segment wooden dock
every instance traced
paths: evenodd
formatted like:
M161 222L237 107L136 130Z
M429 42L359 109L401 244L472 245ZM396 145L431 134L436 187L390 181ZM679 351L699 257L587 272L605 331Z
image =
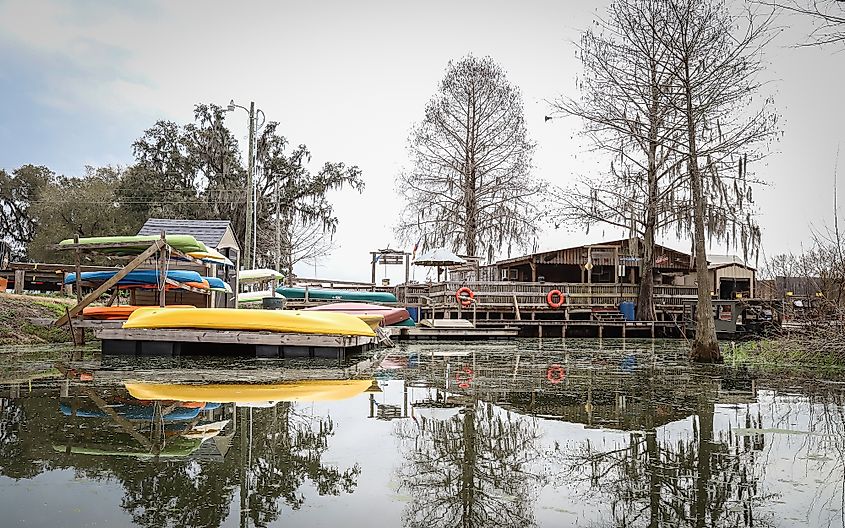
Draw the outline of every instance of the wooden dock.
M206 355L243 355L267 359L282 358L322 358L344 360L348 354L357 353L371 349L377 344L376 338L363 336L324 335L249 331L183 329L124 329L119 326L120 321L106 321L99 324L89 320L87 327L92 328L95 337L101 340L103 355L138 356L154 356L171 357L189 354Z
M519 328L431 328L419 326L417 327L389 327L391 332L391 338L395 338L398 340L482 340L509 339L517 337L519 333Z

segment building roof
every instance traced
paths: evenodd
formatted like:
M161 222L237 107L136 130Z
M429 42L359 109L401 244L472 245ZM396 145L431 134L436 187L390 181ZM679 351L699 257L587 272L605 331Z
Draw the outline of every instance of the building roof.
M707 254L708 265L708 269L712 270L715 269L719 269L735 265L756 271L756 269L746 263L743 259L736 255Z
M227 229L231 229L231 224L229 220L201 220L171 219L149 218L138 232L138 235L158 235L163 229L166 233L173 234L180 234L191 235L209 247L214 248L218 248L226 233Z
M626 257L623 263L637 265L638 258L630 258L626 253L626 245L632 242L635 238L628 238L553 250L543 251L527 255L496 261L496 267L518 265L532 261L538 261L543 264L578 264L583 263L584 259L583 251L587 248L594 248L593 257L594 263L597 259L595 249L617 248L621 249L620 256ZM676 269L685 270L692 268L691 259L689 254L655 243L655 267L661 269ZM638 239L636 244L643 245L642 239Z

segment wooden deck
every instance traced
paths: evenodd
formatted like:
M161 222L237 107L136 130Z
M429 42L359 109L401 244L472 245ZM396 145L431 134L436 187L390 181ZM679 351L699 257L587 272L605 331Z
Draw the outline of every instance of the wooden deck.
M391 337L400 340L478 340L501 339L508 339L517 337L519 333L519 328L451 328L403 327L389 327L391 332Z

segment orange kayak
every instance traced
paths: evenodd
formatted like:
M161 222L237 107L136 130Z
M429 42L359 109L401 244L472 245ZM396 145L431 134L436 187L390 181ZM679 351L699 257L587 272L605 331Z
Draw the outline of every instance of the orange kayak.
M140 308L145 308L142 306L126 305L120 306L106 306L88 307L84 308L82 314L85 319L110 320L126 320L136 310ZM166 308L194 308L193 306L187 305L171 305Z

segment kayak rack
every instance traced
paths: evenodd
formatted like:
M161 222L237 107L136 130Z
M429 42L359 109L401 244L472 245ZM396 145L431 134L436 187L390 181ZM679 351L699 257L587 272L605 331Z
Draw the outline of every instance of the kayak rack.
M194 258L171 246L167 243L165 231L161 231L159 239L153 241L150 246L138 254L132 256L108 255L113 258L132 258L129 262L115 273L112 277L102 283L90 293L83 297L82 292L83 281L79 280L81 276L81 257L83 253L101 253L105 250L119 250L123 248L138 248L138 241L124 242L114 242L95 244L80 244L78 234L72 244L55 244L48 246L49 249L60 251L74 251L76 279L74 284L77 300L76 304L54 322L54 326L59 327L69 323L72 319L80 314L84 308L98 299L104 293L118 284L121 279L150 259L157 258L156 267L160 277L165 277L158 289L159 306L164 307L166 297L167 285L173 286L197 293L208 294L208 291L195 288L166 277L166 265L168 258L175 257L207 267L205 262ZM107 304L111 305L116 297L116 290Z

